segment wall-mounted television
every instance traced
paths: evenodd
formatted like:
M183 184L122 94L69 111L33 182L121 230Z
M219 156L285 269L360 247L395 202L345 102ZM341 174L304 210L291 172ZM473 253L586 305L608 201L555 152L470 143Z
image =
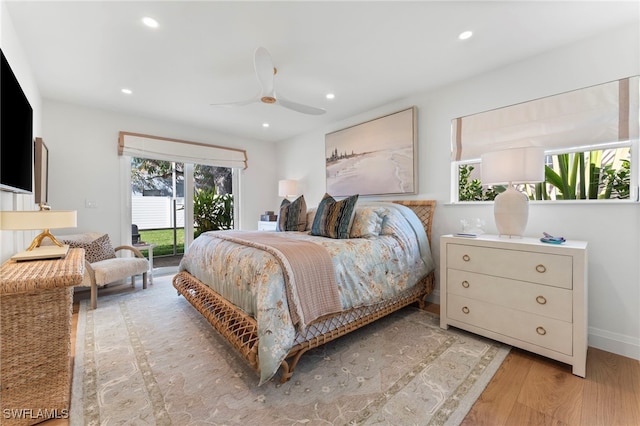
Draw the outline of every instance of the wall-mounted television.
M0 69L0 190L22 193L32 193L34 159L33 146L33 110L9 64L4 54L0 48L1 63Z

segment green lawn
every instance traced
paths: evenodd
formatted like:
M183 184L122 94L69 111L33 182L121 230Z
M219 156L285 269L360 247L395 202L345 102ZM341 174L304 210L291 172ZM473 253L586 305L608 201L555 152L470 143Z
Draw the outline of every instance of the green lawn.
M153 251L154 256L170 255L174 255L174 229L163 229L161 230L140 230L141 241L148 243L157 244ZM177 253L182 254L184 253L184 228L179 228L176 230L177 242ZM146 250L142 250L142 252L145 256L149 256Z

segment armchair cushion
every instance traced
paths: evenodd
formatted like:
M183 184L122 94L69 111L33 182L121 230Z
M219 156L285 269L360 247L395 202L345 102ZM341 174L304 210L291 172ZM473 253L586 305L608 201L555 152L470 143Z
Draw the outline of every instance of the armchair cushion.
M128 277L148 272L149 264L147 258L129 257L115 257L91 263L91 267L94 271L96 284L98 286L102 286L122 279Z

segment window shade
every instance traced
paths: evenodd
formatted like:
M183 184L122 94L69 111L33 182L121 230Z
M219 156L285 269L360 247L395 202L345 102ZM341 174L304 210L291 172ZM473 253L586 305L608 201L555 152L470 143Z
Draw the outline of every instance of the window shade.
M639 76L627 78L481 113L452 120L452 160L456 161L479 158L484 152L527 146L538 146L547 149L561 148L630 140L637 140L640 132L639 117Z
M201 164L220 167L239 168L247 168L247 158L245 150L217 146L180 140L126 132L120 132L118 143L118 154L136 157L184 163Z

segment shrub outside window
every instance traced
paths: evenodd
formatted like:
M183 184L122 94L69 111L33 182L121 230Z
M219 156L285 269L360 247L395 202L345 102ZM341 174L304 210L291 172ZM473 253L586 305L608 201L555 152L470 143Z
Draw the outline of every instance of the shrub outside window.
M630 142L604 146L587 150L581 149L545 153L545 182L534 184L521 184L516 187L528 195L530 200L627 200L636 199L635 191L630 190L637 184L632 181L632 174L637 167L637 161L632 161L632 151ZM462 162L453 162L454 167L457 171L457 201L490 201L495 199L496 195L507 188L503 185L484 186L480 179L481 160L471 160Z

